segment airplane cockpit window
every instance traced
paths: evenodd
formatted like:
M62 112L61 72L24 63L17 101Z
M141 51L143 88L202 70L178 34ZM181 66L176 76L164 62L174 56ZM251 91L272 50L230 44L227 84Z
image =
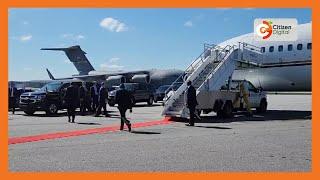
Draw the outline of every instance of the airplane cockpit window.
M303 46L302 44L298 44L297 46L297 50L302 50Z
M312 49L312 43L308 43L307 45L307 49Z
M294 45L290 44L288 46L288 51L292 51L293 50L293 46Z
M270 46L269 48L269 52L273 52L274 50L274 46Z
M278 47L278 51L281 52L283 51L283 45L279 45Z
M261 47L261 52L264 53L265 51L265 47Z

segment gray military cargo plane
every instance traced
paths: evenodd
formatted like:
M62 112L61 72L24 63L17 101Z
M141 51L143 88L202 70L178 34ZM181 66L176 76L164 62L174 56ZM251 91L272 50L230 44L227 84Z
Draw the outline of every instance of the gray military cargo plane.
M174 69L162 70L156 69L136 71L128 71L110 72L96 71L89 61L86 56L86 52L81 49L79 45L75 45L77 46L73 46L65 48L43 48L40 50L63 51L68 58L74 65L79 73L70 77L56 79L48 69L46 69L51 80L55 80L74 79L78 79L88 81L107 81L107 87L113 87L111 86L116 85L125 82L148 83L153 91L162 85L166 85L170 84L176 80L184 71Z

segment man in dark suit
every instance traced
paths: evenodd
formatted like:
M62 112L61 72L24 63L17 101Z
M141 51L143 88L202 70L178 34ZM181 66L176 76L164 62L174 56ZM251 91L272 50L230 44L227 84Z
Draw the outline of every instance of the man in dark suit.
M95 81L92 87L91 85L90 92L90 94L92 106L91 107L92 111L95 111L98 105L98 90L99 90L97 86L97 84Z
M87 108L89 111L88 102L88 98L87 96L88 92L86 87L86 83L84 82L82 82L82 84L79 89L80 106L80 111L81 115L85 115L86 111Z
M196 91L194 87L192 86L191 81L188 81L187 84L187 89L185 93L185 96L186 106L189 110L190 116L189 123L185 125L190 126L194 126L195 118L196 118L195 111L196 107L198 104L196 97Z
M124 126L124 124L126 124L128 128L129 132L131 132L131 124L129 120L127 120L126 115L127 108L128 110L129 108L131 113L132 111L132 97L129 91L126 90L124 84L122 84L119 86L119 90L116 91L115 100L115 101L118 105L118 107L121 117L121 121L120 130L123 130Z
M13 114L15 113L15 109L16 103L18 96L17 98L18 94L18 91L16 87L12 84L11 83L11 88L10 86L8 91L9 95L9 110L11 107L12 111L12 115Z
M102 113L101 112L102 107L104 110L104 114L107 118L108 116L106 105L106 97L107 93L106 89L103 82L102 84L101 82L101 85L99 91L98 102L98 106L96 111L96 115L94 116L98 116Z
M67 88L64 99L67 107L68 121L69 122L74 123L75 117L75 110L78 104L79 95L78 92L79 91L77 87L74 83L70 83L70 86Z

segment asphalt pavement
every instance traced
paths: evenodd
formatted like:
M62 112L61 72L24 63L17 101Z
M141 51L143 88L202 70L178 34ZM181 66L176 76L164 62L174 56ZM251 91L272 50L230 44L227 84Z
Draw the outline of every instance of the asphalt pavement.
M228 171L286 171L311 171L311 109L312 95L268 95L268 112L263 114L256 114L252 117L246 117L244 113L238 113L231 119L219 119L212 113L202 116L202 120L196 123L196 127L186 127L183 122L155 123L164 118L160 114L163 107L159 104L149 107L142 103L133 109L133 113L126 112L133 124L139 124L132 132L102 129L108 127L118 127L120 122L117 107L108 107L111 117L77 116L74 124L68 123L64 110L54 117L46 117L41 111L33 116L27 116L19 110L14 116L9 113L9 141L15 138L46 135L54 133L65 133L79 131L88 131L92 129L100 129L100 131L84 135L75 133L71 136L44 139L36 141L9 144L9 171L30 172L68 172L79 171L91 172L146 171L150 172L159 171Z

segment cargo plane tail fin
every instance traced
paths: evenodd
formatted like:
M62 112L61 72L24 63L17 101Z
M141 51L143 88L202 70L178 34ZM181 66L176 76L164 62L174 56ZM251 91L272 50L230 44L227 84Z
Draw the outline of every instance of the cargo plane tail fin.
M89 72L95 70L85 55L86 53L81 49L79 45L75 45L77 46L73 46L66 48L41 48L41 50L48 50L57 51L61 51L65 52L65 53L68 58L74 65L79 73L79 75L88 75ZM47 70L48 73L50 78L50 73L52 77L53 77L51 73Z

